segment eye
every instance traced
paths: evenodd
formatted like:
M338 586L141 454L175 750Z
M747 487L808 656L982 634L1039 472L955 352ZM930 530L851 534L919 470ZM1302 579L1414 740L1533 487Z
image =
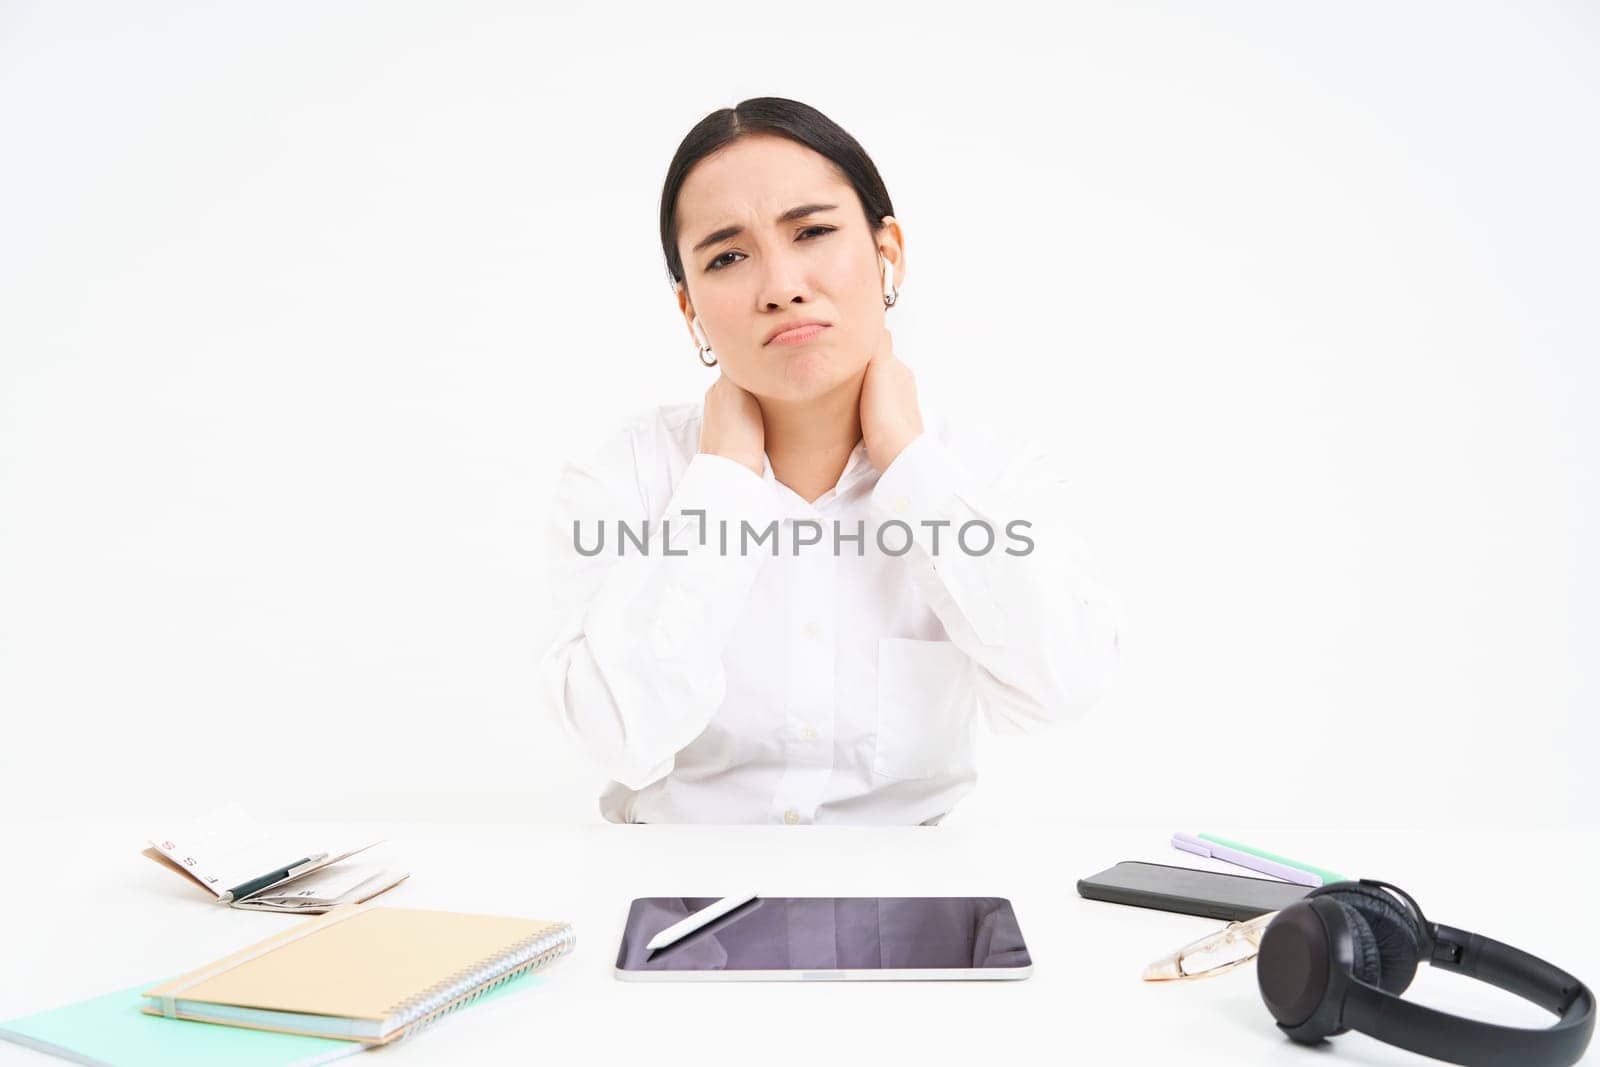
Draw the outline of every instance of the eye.
M738 260L729 260L725 261L727 256L738 256L742 258L743 254L736 252L731 251L720 254L707 265L707 270L715 271L731 265ZM802 230L799 236L802 239L811 239L810 235L822 236L834 231L837 227L821 225L816 225Z

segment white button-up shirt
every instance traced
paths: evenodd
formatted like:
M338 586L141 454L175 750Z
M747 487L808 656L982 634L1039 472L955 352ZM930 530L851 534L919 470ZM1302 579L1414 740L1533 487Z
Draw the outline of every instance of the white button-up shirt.
M1073 534L1060 479L1043 452L1022 439L963 432L926 415L924 431L880 474L858 442L835 486L810 503L774 478L769 460L761 477L734 460L698 452L703 407L699 402L656 408L632 418L592 456L566 465L559 482L550 530L551 584L560 631L540 667L543 698L570 735L613 780L599 799L602 816L614 822L937 824L976 783L974 732L979 717L997 732L1027 732L1075 718L1097 700L1117 656L1116 611Z

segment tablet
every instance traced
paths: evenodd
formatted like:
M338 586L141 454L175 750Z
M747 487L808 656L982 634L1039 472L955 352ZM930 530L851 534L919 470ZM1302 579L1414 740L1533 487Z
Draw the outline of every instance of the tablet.
M615 975L622 980L739 981L1022 979L1031 975L1031 960L1009 900L997 897L758 897L668 946L650 952L646 945L657 933L713 903L719 898L636 898L631 905L616 962Z

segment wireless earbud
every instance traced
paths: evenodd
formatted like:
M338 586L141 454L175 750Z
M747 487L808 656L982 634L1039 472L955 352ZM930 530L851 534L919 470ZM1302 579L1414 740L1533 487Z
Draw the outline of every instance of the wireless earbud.
M880 252L879 255L881 279L883 288L882 294L885 307L892 307L898 299L898 289L892 282L893 272L885 257Z

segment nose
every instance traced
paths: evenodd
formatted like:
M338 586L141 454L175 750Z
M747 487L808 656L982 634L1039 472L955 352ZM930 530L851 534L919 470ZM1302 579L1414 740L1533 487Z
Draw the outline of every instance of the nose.
M762 278L759 299L764 309L773 310L792 303L803 303L809 300L809 288L804 280L803 269L798 257L783 251L766 256L766 269Z

